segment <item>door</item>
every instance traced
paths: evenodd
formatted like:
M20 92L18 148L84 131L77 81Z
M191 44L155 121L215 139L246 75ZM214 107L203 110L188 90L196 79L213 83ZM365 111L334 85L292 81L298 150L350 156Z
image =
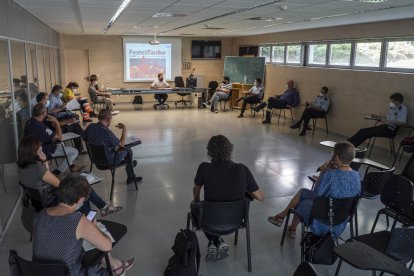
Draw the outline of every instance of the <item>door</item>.
M78 82L79 86L78 92L82 94L80 96L88 98L88 90L89 82L86 80L89 75L89 55L88 50L64 50L65 66L65 76L66 82L61 86L65 87L70 82Z

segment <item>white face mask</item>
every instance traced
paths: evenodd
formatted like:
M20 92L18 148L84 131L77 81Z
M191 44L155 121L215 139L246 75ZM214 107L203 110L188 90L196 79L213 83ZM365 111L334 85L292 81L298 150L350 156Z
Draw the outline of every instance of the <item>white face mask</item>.
M319 96L324 97L324 95L321 91L319 95Z
M389 103L390 108L395 108L395 104L392 102Z
M49 108L50 104L50 103L49 99L46 104L46 108Z
M59 93L59 98L62 98L63 97L63 93Z
M77 89L75 88L71 90L74 92L72 93L76 93L77 91Z

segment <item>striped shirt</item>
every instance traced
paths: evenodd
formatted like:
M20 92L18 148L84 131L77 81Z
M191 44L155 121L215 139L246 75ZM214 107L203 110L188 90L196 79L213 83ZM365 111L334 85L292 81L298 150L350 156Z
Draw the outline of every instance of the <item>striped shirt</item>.
M220 85L217 89L217 91L221 91L226 92L222 90L229 90L229 92L232 88L232 83L229 82L228 84L222 83Z

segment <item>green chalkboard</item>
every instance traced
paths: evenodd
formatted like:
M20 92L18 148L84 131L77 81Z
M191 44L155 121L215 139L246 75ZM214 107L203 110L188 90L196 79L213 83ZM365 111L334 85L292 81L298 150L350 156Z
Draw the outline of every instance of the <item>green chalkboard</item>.
M230 81L233 83L237 82L244 83L252 84L256 78L260 78L264 81L265 59L264 57L246 57L230 56L226 56L224 63L224 76L230 77Z

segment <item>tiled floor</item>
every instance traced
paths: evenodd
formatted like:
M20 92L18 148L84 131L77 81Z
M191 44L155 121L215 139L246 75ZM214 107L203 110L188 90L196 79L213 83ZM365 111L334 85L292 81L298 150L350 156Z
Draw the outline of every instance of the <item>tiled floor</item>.
M215 114L207 110L171 108L167 111L153 111L148 103L143 110L128 104L118 104L117 108L122 112L114 117L113 125L122 122L126 124L130 133L142 138L143 144L133 149L138 163L136 173L145 178L137 193L133 187L125 185L126 176L122 169L117 173L114 204L124 206L124 210L109 217L109 219L128 225L128 233L113 250L113 254L119 258L136 257L135 266L127 275L163 275L168 259L172 255L171 246L178 230L185 227L186 215L192 196L193 179L199 163L207 160L206 149L207 140L213 135L224 134L234 143L234 160L245 164L250 168L266 197L264 202L253 202L250 213L251 225L253 272L248 274L244 231L240 232L238 247L230 246L230 255L226 260L216 263L206 263L204 259L207 243L203 235L198 233L203 258L201 264L201 275L256 275L291 275L299 262L299 240L288 240L282 248L279 244L282 230L266 222L267 215L272 215L286 205L294 193L301 187L311 187L306 175L314 172L317 166L329 158L330 150L319 145L320 140L339 140L344 138L333 135L326 136L324 131L317 130L314 137L299 137L297 132L288 128L290 121L281 120L280 124L261 125L261 116L251 117L249 113L242 119L237 119L238 112L222 112ZM0 248L0 275L8 275L8 249L13 248L24 257L31 259L31 246L28 233L22 228L20 220L20 210L18 210ZM379 202L365 200L360 204L359 211L360 232L364 233L370 229L377 210L381 206ZM109 198L110 173L94 170L97 174L105 178L104 182L93 187L105 198ZM340 275L371 275L371 272L361 272L344 264ZM372 156L374 160L390 164L389 155L378 149ZM316 266L320 275L333 275L336 266ZM88 156L81 156L79 162L89 164ZM231 244L233 237L224 238ZM348 238L349 234L344 232L343 238ZM382 221L378 227L385 227Z

